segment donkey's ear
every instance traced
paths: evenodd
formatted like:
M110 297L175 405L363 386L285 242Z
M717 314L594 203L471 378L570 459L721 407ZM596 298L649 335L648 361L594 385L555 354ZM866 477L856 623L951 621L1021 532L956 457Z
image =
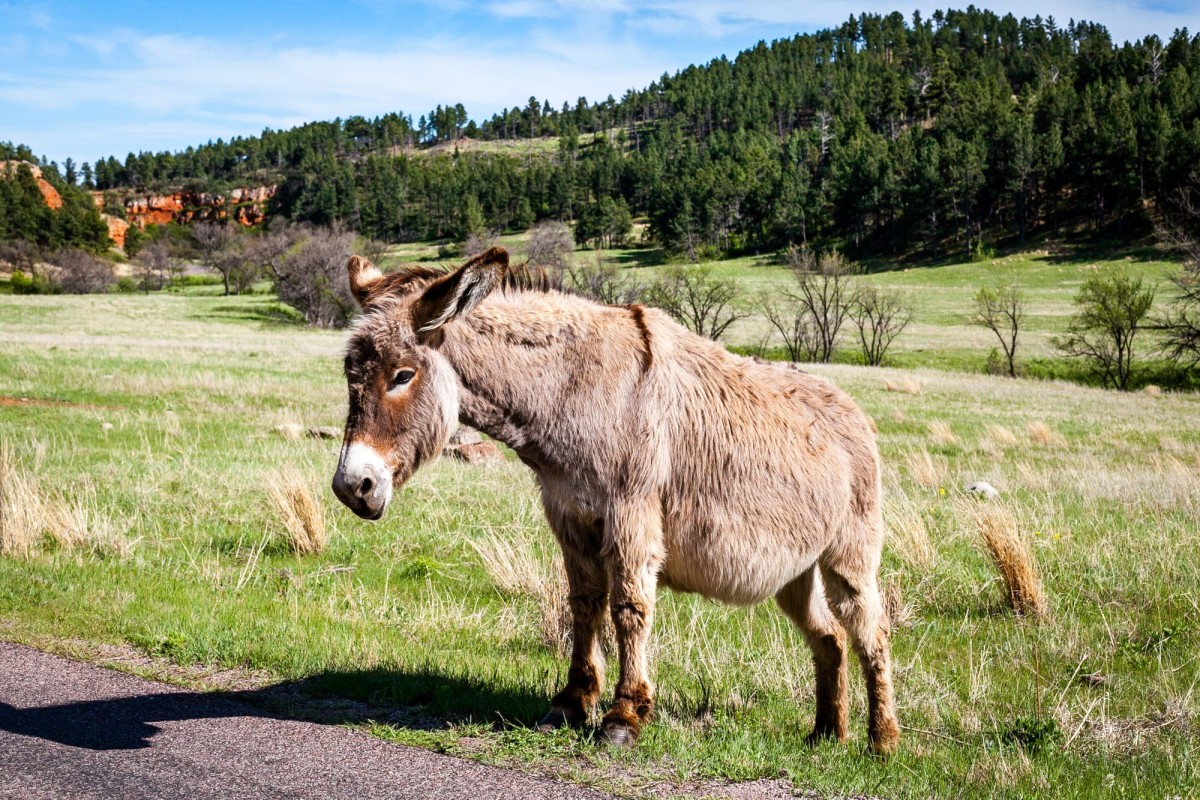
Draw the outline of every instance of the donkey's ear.
M453 318L467 313L477 305L494 289L501 284L508 269L508 254L503 248L493 247L472 259L457 270L436 281L426 289L416 306L414 324L419 332L429 332L437 329Z
M367 259L354 254L347 263L347 270L351 291L360 306L364 307L372 290L384 276L378 268Z

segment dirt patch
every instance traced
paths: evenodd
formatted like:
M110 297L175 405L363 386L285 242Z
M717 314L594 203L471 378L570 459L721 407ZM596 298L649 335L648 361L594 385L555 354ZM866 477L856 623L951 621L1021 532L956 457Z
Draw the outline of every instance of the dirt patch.
M38 398L7 396L0 395L0 407L19 407L23 406L40 407L96 408L96 405L75 403L71 402Z

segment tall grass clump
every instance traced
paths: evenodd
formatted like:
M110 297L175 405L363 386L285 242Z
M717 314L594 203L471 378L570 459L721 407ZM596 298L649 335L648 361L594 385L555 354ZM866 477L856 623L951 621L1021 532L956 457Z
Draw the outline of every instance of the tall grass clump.
M296 555L313 555L321 552L329 541L323 507L302 476L290 468L280 471L275 481L268 485L268 493L278 514L284 530L286 545Z
M1035 557L1029 542L1021 533L1014 515L1007 508L997 505L977 505L968 510L968 516L981 535L986 548L1007 589L1010 606L1019 617L1034 617L1044 615L1048 608Z
M0 445L0 555L11 556L27 556L41 544L42 528L43 502L35 481L20 470L7 447Z
M549 568L538 558L532 545L526 540L513 541L490 535L479 541L469 543L478 556L493 585L504 595L530 597L537 603L539 615L539 636L542 644L559 655L566 655L571 649L573 619L570 607L568 587L564 567L560 558L555 558Z

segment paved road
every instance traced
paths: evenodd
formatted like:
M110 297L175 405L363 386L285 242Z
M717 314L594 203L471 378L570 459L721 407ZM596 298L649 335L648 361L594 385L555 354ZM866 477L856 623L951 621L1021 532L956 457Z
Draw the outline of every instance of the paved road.
M201 799L350 798L357 800L380 798L574 798L599 800L604 795L576 787L385 742L349 729L277 718L245 704L148 681L122 673L73 662L10 643L0 642L0 797L24 800L182 798Z

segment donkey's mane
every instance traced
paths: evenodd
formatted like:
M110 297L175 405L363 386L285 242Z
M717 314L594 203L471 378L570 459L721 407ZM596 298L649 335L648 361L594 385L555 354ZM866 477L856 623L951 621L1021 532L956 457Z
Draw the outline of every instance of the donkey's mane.
M430 267L418 265L404 265L385 275L371 290L372 300L406 293L419 285L428 284L453 272L453 268ZM561 291L545 268L532 266L527 262L507 268L499 287L502 290L530 291L544 293Z

